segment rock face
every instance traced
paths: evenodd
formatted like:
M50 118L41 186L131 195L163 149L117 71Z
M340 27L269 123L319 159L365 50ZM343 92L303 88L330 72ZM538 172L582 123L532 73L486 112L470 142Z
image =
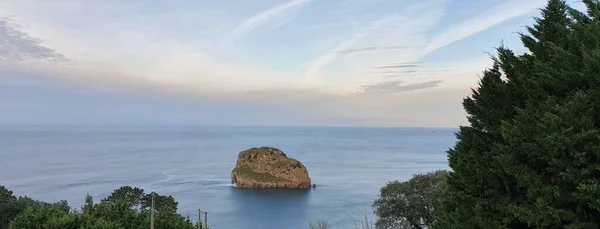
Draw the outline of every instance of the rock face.
M231 181L239 187L244 188L311 188L311 180L305 167L302 163L295 159L289 157L279 149L268 147L262 147L260 148L252 148L239 153L236 165L231 174Z

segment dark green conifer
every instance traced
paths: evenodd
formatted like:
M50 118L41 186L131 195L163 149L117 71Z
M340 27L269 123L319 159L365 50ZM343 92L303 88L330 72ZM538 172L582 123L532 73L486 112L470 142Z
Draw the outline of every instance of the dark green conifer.
M485 72L478 87L471 97L465 99L463 105L468 114L470 126L462 127L457 135L458 143L448 153L451 170L444 202L444 210L437 226L443 228L597 228L600 221L600 92L600 4L595 0L585 0L587 13L579 12L569 7L562 0L550 0L533 27L528 27L529 35L521 34L521 40L529 52L518 57L505 47L499 48L494 66Z

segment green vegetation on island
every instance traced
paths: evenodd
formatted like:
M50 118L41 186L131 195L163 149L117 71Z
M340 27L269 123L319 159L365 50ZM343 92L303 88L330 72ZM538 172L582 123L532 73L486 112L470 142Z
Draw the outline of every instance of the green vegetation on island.
M246 166L240 166L242 167L234 168L232 172L236 173L237 175L241 177L246 177L255 181L262 182L290 182L290 180L274 176L270 174L266 173L259 173L252 170Z

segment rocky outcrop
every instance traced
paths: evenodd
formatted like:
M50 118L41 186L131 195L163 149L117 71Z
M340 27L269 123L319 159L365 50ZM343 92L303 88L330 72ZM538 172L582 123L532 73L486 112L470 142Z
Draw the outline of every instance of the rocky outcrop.
M232 183L241 188L311 188L311 180L307 170L303 164L297 160L289 157L283 152L278 149L270 147L263 147L259 148L252 148L239 153L236 165L231 174L231 179Z

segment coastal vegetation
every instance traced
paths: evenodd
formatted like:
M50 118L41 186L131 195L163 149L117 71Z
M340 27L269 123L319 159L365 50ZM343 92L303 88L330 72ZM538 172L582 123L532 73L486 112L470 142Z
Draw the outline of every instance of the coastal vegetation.
M596 0L582 0L587 10L583 12L573 9L561 0L549 0L541 15L520 37L527 52L519 54L501 45L492 59L494 64L484 71L478 85L462 103L470 125L459 127L456 145L448 150L449 169L414 175L409 181L392 181L381 188L379 197L373 204L377 228L401 228L414 229L429 228L452 229L456 228L475 229L509 228L514 229L539 228L600 228L600 2ZM18 197L0 185L0 228L150 228L150 199L155 198L156 228L197 228L192 222L177 213L177 202L170 196L162 196L155 193L146 194L143 190L126 186L116 190L106 198L95 204L89 194L80 210L70 209L66 202L46 203L23 197ZM310 228L329 228L327 221L319 221L309 224ZM237 172L245 172L244 167L235 168L232 180L237 181ZM259 160L259 154L240 158L247 160Z
M377 225L383 228L471 228L475 229L510 228L518 229L531 228L600 228L600 2L596 0L582 0L588 10L584 12L573 9L561 0L550 0L533 26L527 27L527 33L520 34L521 41L528 51L522 54L517 54L508 48L500 45L493 59L493 65L484 71L477 88L473 89L472 95L464 99L463 106L468 115L469 126L461 126L457 134L457 144L447 152L451 170L437 184L445 183L445 189L435 185L415 193L415 189L425 188L429 185L421 186L423 178L434 179L434 175L418 175L404 183L393 182L382 188L380 197L375 203L375 212L378 218Z
M380 229L411 228L430 228L437 216L442 203L441 198L446 188L446 182L449 171L443 170L438 170L424 174L418 174L413 176L410 180L402 182L398 181L393 181L389 183L381 189L379 198L373 204L375 213L378 217L375 226Z
M190 218L185 218L177 213L178 204L172 196L165 196L154 193L144 193L143 189L125 186L115 190L106 198L94 203L92 196L87 195L83 206L79 209L71 209L65 200L54 203L50 203L34 200L28 197L16 197L11 191L0 185L0 229L78 229L82 228L91 229L145 229L150 228L152 199L154 199L154 223L156 229L197 229L198 225L191 222Z
M583 0L587 8L587 13L574 10L560 0L551 0L534 26L528 28L529 34L522 34L521 39L530 52L519 55L504 47L499 48L493 66L484 73L478 88L474 91L472 96L464 100L464 107L469 115L470 126L461 127L456 146L448 152L450 166L453 170L448 177L448 189L444 196L443 208L438 227L445 228L599 228L600 219L600 92L600 2L591 0Z

